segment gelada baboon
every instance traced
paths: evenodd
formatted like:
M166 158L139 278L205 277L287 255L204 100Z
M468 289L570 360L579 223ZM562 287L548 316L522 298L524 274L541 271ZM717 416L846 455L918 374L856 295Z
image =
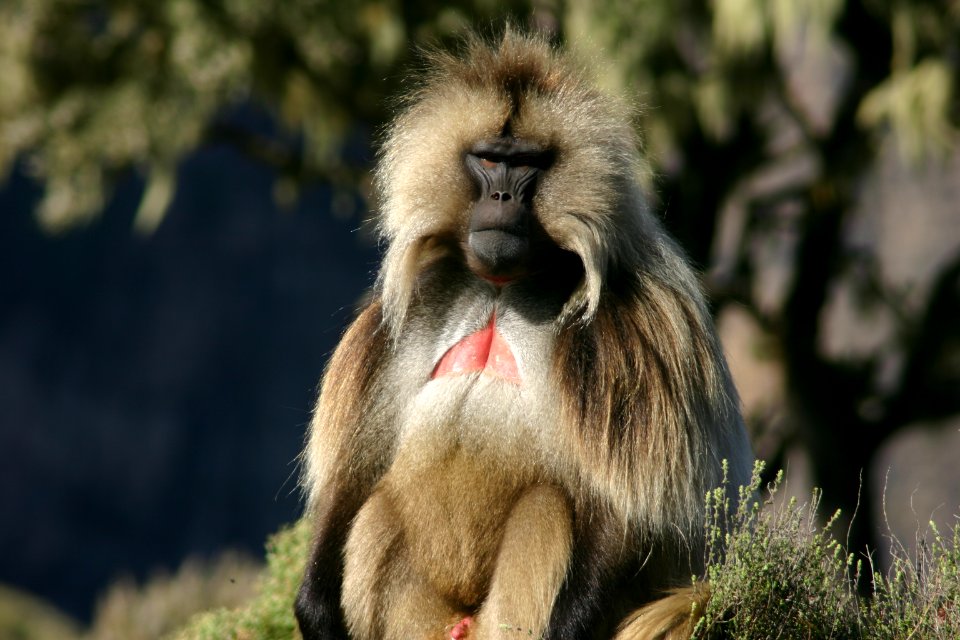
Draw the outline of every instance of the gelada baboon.
M305 453L305 482L315 538L295 610L304 637L372 639L639 638L654 624L671 625L663 607L637 619L629 612L689 580L700 568L704 494L722 481L721 460L728 459L732 483L747 483L753 460L731 379L696 277L645 202L637 179L643 167L627 111L595 88L585 73L545 42L509 29L496 46L468 38L461 55L429 54L429 70L386 135L378 170L379 226L388 248L371 301L348 330L328 365ZM670 605L688 618L691 599Z

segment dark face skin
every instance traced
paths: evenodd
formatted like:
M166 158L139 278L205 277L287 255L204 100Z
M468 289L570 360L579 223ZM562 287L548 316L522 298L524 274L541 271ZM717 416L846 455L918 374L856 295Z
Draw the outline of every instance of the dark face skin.
M552 160L550 152L534 144L510 138L500 138L476 144L465 157L465 164L478 189L478 194L469 220L466 252L468 267L478 275L497 284L502 284L526 275L531 271L531 262L539 244L546 241L533 212L532 202L539 174L548 168Z

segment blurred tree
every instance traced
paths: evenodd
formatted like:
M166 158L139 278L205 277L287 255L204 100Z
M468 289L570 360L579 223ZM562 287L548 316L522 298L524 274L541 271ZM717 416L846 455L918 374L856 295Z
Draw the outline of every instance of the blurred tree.
M828 507L860 508L850 537L854 546L876 543L868 484L860 480L882 443L904 426L960 413L960 238L928 272L924 285L908 297L891 284L872 245L852 242L850 229L889 148L917 167L948 161L956 151L959 110L955 92L960 62L960 2L953 0L544 0L514 5L514 22L545 29L586 58L606 58L600 82L648 106L637 116L658 179L654 189L670 225L706 273L719 313L734 306L747 310L784 374L787 420L775 411L752 417L761 455L776 463L798 442L808 450ZM487 0L445 2L193 0L9 0L0 7L0 176L20 158L45 187L37 219L52 232L86 221L101 211L117 176L133 168L147 180L135 226L148 232L158 224L175 189L178 162L190 151L210 141L227 141L276 169L276 198L289 201L305 182L320 180L364 190L368 166L348 153L350 137L382 125L413 45L450 38L463 28L505 18L503 8ZM890 328L885 339L858 351L830 348L831 323L839 291L853 300L853 326L881 316ZM250 131L231 120L231 107L251 101L269 108L281 126L273 133Z

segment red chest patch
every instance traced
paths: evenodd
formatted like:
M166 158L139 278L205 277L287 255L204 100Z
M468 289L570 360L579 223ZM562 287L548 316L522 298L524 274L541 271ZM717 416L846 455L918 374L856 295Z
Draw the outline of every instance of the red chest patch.
M495 324L495 317L491 316L488 326L464 338L448 350L434 368L431 379L452 375L481 371L497 376L515 384L520 384L521 380L515 359L509 346L497 330Z

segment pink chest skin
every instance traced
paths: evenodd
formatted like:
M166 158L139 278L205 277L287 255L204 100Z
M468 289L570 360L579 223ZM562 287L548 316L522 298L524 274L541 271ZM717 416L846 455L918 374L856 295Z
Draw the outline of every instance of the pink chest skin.
M486 327L464 338L448 350L436 365L431 377L433 379L449 375L463 374L478 371L499 377L509 382L520 385L521 381L515 358L506 342L497 330L495 324L495 316L492 315Z

